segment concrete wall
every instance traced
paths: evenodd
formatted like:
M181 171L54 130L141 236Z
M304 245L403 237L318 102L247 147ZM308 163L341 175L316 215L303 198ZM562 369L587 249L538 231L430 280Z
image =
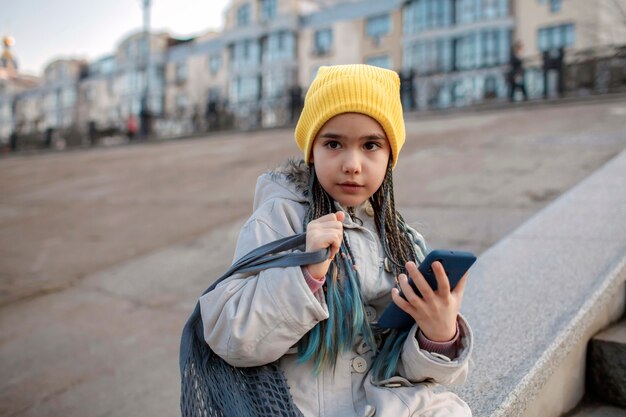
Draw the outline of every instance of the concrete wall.
M465 294L463 312L473 325L476 341L473 359L475 364L468 380L458 391L468 402L477 417L505 417L525 416L558 417L576 405L583 396L586 346L592 335L624 314L626 294L626 181L626 150L480 256Z

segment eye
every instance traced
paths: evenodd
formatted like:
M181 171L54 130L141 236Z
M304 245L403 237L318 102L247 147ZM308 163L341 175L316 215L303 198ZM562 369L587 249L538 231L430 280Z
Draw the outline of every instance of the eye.
M381 145L377 142L371 141L364 143L364 148L369 151L373 151L381 148Z
M327 148L332 149L338 149L342 146L341 145L338 141L331 140L327 142L326 141L325 145Z

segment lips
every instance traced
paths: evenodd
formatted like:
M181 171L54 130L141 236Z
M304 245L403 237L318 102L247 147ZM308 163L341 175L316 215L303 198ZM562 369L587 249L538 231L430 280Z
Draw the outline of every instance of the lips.
M347 193L357 193L361 191L361 190L364 186L355 182L348 181L346 182L340 183L339 185L342 190Z

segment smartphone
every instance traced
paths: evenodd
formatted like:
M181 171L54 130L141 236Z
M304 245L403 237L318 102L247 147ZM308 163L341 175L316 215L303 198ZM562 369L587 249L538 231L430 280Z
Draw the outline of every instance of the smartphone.
M454 288L463 276L470 268L476 260L476 256L469 252L446 250L432 250L426 257L419 266L418 269L433 290L437 290L438 287L436 278L431 264L436 261L441 262L448 277L451 290ZM415 320L392 301L385 310L378 321L378 326L382 328L405 328L411 326ZM417 295L421 297L420 293L412 279L409 277L409 283ZM400 296L406 299L401 291Z

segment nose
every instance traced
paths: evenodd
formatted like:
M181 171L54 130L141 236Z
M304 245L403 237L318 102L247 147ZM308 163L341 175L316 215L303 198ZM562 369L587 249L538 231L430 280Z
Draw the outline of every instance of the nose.
M361 172L361 160L358 151L349 151L344 154L343 166L342 166L344 174L357 174Z

